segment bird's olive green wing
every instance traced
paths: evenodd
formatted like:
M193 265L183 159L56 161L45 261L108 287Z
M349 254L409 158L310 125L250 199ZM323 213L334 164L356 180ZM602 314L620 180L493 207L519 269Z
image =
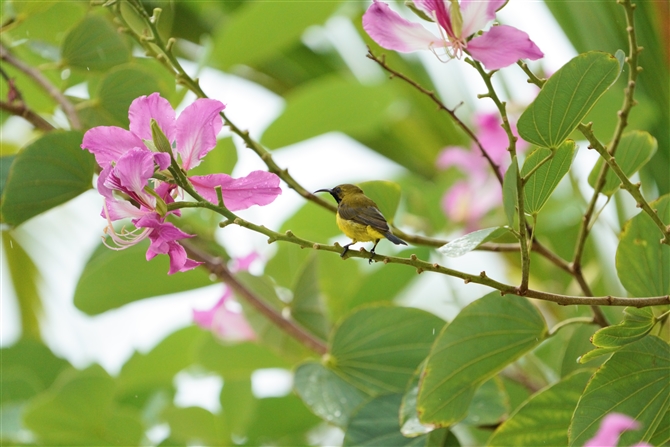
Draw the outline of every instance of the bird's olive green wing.
M351 220L357 223L370 226L374 229L379 231L382 233L386 233L389 229L388 223L380 211L374 206L368 206L354 207L341 203L337 210L341 218L347 220Z

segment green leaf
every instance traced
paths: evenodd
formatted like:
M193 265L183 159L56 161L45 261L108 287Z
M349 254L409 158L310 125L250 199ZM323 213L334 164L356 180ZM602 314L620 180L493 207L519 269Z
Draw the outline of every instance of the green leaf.
M589 382L575 410L569 432L570 446L580 446L594 435L600 425L601 420L608 414L614 412L625 414L640 422L642 429L622 434L620 445L631 445L641 440L649 441L670 406L670 380L670 347L666 342L655 336L647 336L618 350L602 365Z
M623 65L614 55L593 51L578 55L560 69L549 78L536 98L520 117L517 127L520 135L524 140L542 147L557 149L578 125L601 96L617 80Z
M524 298L510 295L502 296L494 292L472 303L462 310L452 322L446 326L435 342L429 355L419 395L418 404L419 417L422 423L438 426L449 426L463 419L466 415L476 390L480 385L510 363L533 348L545 337L547 330L544 320L538 310Z
M524 211L531 215L536 215L542 208L565 174L569 171L572 161L575 149L575 144L573 140L568 140L555 150L550 160L546 162L535 171L526 182L524 186L525 202ZM549 149L539 148L528 156L524 163L521 173L522 177L527 175L531 170L552 153Z
M626 175L629 177L645 165L655 153L658 145L656 139L646 132L640 131L632 131L624 134L621 139L615 155L616 161ZM621 181L613 171L609 169L607 174L605 183L600 192L606 196L610 196L616 192L620 187ZM594 187L604 162L603 157L599 157L588 178L589 184Z
M287 369L291 368L291 363L275 354L265 346L252 342L248 342L232 344L225 344L211 336L204 338L195 349L195 355L199 364L204 367L223 376L225 380L241 380L249 377L254 370L267 368L282 368Z
M579 370L564 378L560 381L540 391L527 400L514 414L495 430L487 444L491 447L501 446L532 447L541 445L552 446L560 446L567 445L568 441L567 432L573 412L592 372L588 370Z
M299 41L307 26L322 24L334 11L339 5L339 1L322 1L313 1L308 5L298 2L267 1L260 3L253 2L245 3L225 26L221 28L222 32L215 36L215 50L214 55L225 70L237 64L253 65L275 56L277 52L282 50Z
M272 148L287 146L331 131L340 131L354 137L372 133L387 120L389 107L396 100L392 91L383 85L370 86L362 85L357 82L331 76L318 79L306 85L296 88L286 96L286 110L267 128L262 137L262 143Z
M661 418L661 422L657 428L653 435L650 439L650 444L659 446L666 445L670 440L670 407L665 415Z
M126 129L129 125L129 119L128 114L131 103L137 98L144 95L149 95L160 90L158 82L149 71L138 67L125 65L111 69L102 80L98 87L97 95L98 101L97 107L104 116L108 117L109 123Z
M180 408L172 406L163 411L163 419L170 425L170 439L190 445L194 443L202 445L231 445L230 437L222 417L215 415L208 411L200 407L194 407Z
M590 351L579 357L579 363L582 364L586 363L596 358L606 355L608 355L614 352L618 351L619 347L612 347L610 348L598 348Z
M200 336L204 335L202 330L193 325L170 334L155 347L146 354L135 352L132 356L123 366L117 380L120 395L133 395L160 387L168 388L172 387L174 377L177 373L193 363L193 360L189 354L193 345Z
M343 378L367 394L374 395L403 392L415 369L428 353L432 344L445 322L439 318L420 309L386 306L371 306L354 312L344 319L335 330L331 338L331 349L327 365L334 369Z
M122 38L108 21L99 16L89 15L69 32L62 43L61 52L63 63L72 67L84 70L103 71L130 60L130 53Z
M419 420L417 410L417 401L419 389L419 385L425 366L426 361L424 360L415 371L411 379L403 396L399 412L400 420L400 430L403 435L407 437L413 437L428 433L434 430L434 427L422 424Z
M321 421L309 411L298 397L291 395L278 398L266 398L257 400L257 410L246 434L246 445L253 446L269 445L290 447L308 445L307 438L309 432Z
M41 339L39 320L42 316L42 303L38 288L38 282L41 278L36 266L17 239L13 237L10 231L2 231L2 246L6 261L6 265L18 303L20 313L22 338L31 338L37 341Z
M222 406L225 420L230 432L233 437L243 437L247 431L252 420L257 404L257 400L253 394L251 376L246 378L234 379L227 378L226 376L220 398L220 402Z
M139 419L139 413L129 408L119 407L114 401L115 384L113 379L97 364L82 371L71 370L64 373L51 389L32 400L25 409L24 420L27 427L36 434L42 444L51 445L138 445L144 431Z
M74 304L80 310L90 315L95 315L141 299L195 289L213 284L208 275L203 269L197 269L168 276L169 264L169 256L159 256L147 262L145 253L149 245L147 240L122 251L112 250L103 245L99 246L88 261L79 279L74 295Z
M494 425L500 422L509 412L509 406L503 384L499 377L495 376L482 384L476 391L473 397L466 417L463 421L464 424L477 425L477 426L488 425Z
M438 251L447 256L452 258L459 257L473 250L483 243L496 239L509 231L506 227L492 227L486 229L478 230L467 234L451 241L439 248Z
M650 332L656 321L651 307L642 308L626 307L624 310L624 320L620 323L616 325L603 328L597 331L593 336L592 343L599 348L620 347L638 340Z
M517 178L518 162L516 156L514 156L511 164L504 175L503 184L503 205L509 226L512 228L516 228L514 224L515 220L517 205Z
M12 165L4 191L2 203L2 215L5 221L12 225L18 225L35 216L75 197L92 187L92 179L95 163L92 155L81 149L82 133L74 131L54 131L43 136L26 147L17 155Z
M245 300L241 302L247 320L260 341L280 356L292 360L301 360L313 353L305 346L281 329L272 321ZM282 314L287 305L278 297L274 282L267 276L254 276L246 272L240 272L236 274L238 279L257 296L276 310L278 314Z
M659 241L662 236L658 228L645 212L641 212L625 224L616 253L616 266L619 279L628 292L634 297L655 296L670 294L670 271L667 267L670 263L670 246L662 244ZM649 205L656 210L659 217L663 222L670 222L670 195L665 195Z
M12 165L16 156L14 155L3 155L0 159L0 197L2 196Z
M399 425L398 414L403 394L390 394L375 398L363 405L357 413L353 415L346 429L343 446L382 446L386 447L405 446L426 446L427 435L410 438L406 438L401 434Z
M3 406L9 402L20 402L28 399L47 388L55 381L57 376L69 365L67 361L57 357L44 345L36 340L20 339L16 344L0 349L0 367L2 371L0 378L0 402Z
M371 397L346 381L332 370L317 362L310 361L302 364L295 370L294 384L296 393L300 396L306 405L318 416L330 423L344 428L347 424L352 413L365 401Z
M322 294L319 287L318 278L318 266L316 254L312 253L309 257L297 279L296 283L293 288L293 298L289 305L292 317L299 323L314 334L325 340L330 329L330 323L326 316L326 310Z
M401 192L400 185L394 182L388 181L369 181L367 182L363 182L358 185L364 192L369 197L376 203L379 209L390 224L393 224L395 214L399 204Z

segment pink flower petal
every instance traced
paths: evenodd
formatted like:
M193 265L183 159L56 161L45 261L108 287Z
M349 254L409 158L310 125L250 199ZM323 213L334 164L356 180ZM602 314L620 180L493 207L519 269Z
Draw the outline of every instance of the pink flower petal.
M508 158L508 150L509 142L507 134L501 125L501 119L497 113L482 113L476 115L476 122L479 129L477 135L480 142L494 162L499 165Z
M229 305L232 298L232 293L227 287L223 296L210 310L204 311L193 310L193 317L195 322L200 326L211 331L220 338L227 341L247 341L255 340L256 337L252 329L242 313L231 309Z
M436 19L438 24L441 25L446 32L448 36L455 37L452 28L450 15L443 0L414 0L414 4L420 9L426 12L429 17Z
M370 37L381 46L384 48L401 52L410 52L418 50L425 50L430 49L431 45L437 42L441 42L441 39L432 34L421 25L407 21L398 14L390 9L388 5L382 2L375 1L368 9L363 16L363 27Z
M490 22L495 19L495 14L497 10L505 4L507 0L461 0L460 4L461 14L463 21L462 35L464 38L469 36L484 28Z
M253 251L245 256L241 258L234 258L234 264L232 270L236 272L239 271L248 271L251 265L255 261L260 258L259 253Z
M186 171L198 165L203 157L216 146L216 137L223 125L222 118L218 115L226 106L219 101L210 99L198 99L184 110L177 119L176 126L177 151L181 156L182 166Z
M110 199L105 199L106 213L104 208L101 213L101 217L108 218L112 221L128 218L137 219L141 218L148 214L154 214L154 210L140 209L134 206L130 202L123 200L117 200L112 198Z
M232 211L246 209L253 205L263 206L272 202L282 192L279 186L280 179L274 174L264 171L253 171L245 177L235 179L225 174L216 174L201 176L194 176L188 177L198 193L211 202L216 204L218 201L214 187L221 186L225 206Z
M145 140L152 140L151 125L150 123L152 118L156 120L159 126L170 142L173 142L175 137L175 112L167 99L161 97L159 93L154 93L148 96L141 96L135 99L131 104L129 109L130 131L137 136Z
M151 242L146 254L147 262L159 254L167 254L170 258L170 268L168 274L190 270L201 264L201 263L188 259L184 248L175 241L182 239L193 237L179 229L170 223L163 222L162 218L155 213L148 214L133 222L137 228L148 228L152 229L149 238Z
M453 166L456 166L469 173L479 171L485 168L484 158L481 154L458 147L454 146L450 146L441 151L438 157L436 164L439 169L446 169Z
M148 179L154 174L154 158L153 153L139 148L135 148L120 157L115 166L114 173L118 178L122 187L127 190L140 194L144 193L144 189L148 184Z
M506 67L521 59L537 60L545 56L536 45L530 39L527 33L510 26L503 25L493 27L482 35L474 38L467 44L467 49L473 58L483 63L487 70L494 70Z
M136 147L144 148L144 144L142 140L127 130L113 126L100 126L89 129L84 135L81 148L85 149L94 154L97 163L102 167L107 164L117 160L126 152Z
M617 413L610 413L603 418L600 427L595 436L584 444L584 447L616 447L620 436L624 431L640 429L640 425L638 422L626 415ZM639 443L638 446L642 447Z

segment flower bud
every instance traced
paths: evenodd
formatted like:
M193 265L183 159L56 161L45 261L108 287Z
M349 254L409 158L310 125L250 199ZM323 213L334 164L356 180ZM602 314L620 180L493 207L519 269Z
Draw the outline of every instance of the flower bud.
M155 149L159 152L172 153L172 148L170 143L165 135L159 126L155 119L151 118L151 128L152 138L154 145Z

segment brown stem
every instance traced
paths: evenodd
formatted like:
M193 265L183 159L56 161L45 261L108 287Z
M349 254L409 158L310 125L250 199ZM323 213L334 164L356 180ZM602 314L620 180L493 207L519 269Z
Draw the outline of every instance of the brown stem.
M423 94L427 96L437 105L439 109L444 111L449 114L456 123L472 140L478 147L482 154L484 156L494 172L498 180L502 185L503 179L500 168L492 159L471 129L456 116L455 109L449 109L433 92L426 89L405 75L391 68L386 64L384 55L377 57L368 46L368 53L366 57L374 61L384 69L391 74L391 78L396 77L401 79Z
M55 127L35 112L27 107L23 102L13 103L8 103L0 100L0 109L4 110L14 115L22 117L36 128L46 132L55 130Z
M284 318L281 313L257 296L233 275L220 258L213 256L205 251L186 241L180 241L185 248L191 258L197 261L202 262L209 271L230 287L236 294L244 299L258 311L271 321L277 326L305 346L320 355L327 354L327 345L322 341L314 336L293 320Z
M5 46L0 43L0 59L8 63L24 73L38 84L60 105L68 119L72 128L76 130L81 130L82 126L74 106L59 89L54 86L40 71L26 64L13 56Z

